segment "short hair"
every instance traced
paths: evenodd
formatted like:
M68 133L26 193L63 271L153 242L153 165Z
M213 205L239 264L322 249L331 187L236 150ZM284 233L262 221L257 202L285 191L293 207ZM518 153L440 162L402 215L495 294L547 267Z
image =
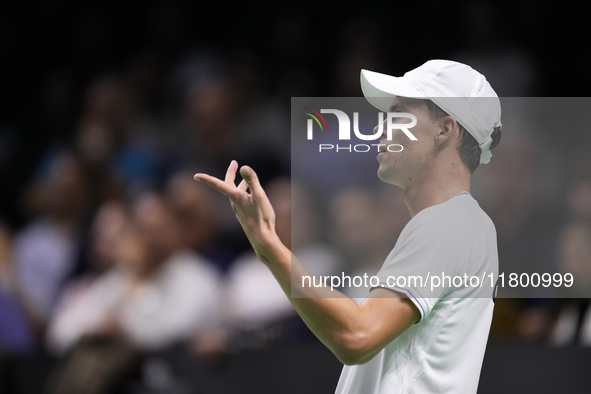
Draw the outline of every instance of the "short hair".
M473 173L480 163L481 149L475 138L458 122L459 130L459 140L460 144L457 148L462 163ZM432 120L438 120L450 115L430 100L425 100L426 104ZM495 127L491 135L492 141L489 149L491 150L499 144L501 137L501 127Z

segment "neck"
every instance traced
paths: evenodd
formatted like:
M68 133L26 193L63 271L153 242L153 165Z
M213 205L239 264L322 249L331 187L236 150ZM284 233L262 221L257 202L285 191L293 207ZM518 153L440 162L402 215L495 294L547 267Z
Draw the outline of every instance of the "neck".
M425 208L442 203L448 200L450 196L459 194L463 191L470 192L470 184L471 174L459 160L445 163L435 163L420 177L416 181L405 185L405 201L410 213L411 217L413 217Z

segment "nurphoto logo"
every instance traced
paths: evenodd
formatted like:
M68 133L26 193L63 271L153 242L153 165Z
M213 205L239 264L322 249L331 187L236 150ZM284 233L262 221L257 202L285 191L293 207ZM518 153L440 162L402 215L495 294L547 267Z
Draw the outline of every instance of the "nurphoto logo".
M351 140L351 124L349 116L343 111L336 109L320 109L320 112L308 107L303 107L307 112L303 112L310 117L307 122L307 140L313 140L314 136L314 120L322 132L329 129L326 121L322 114L332 114L337 117L338 125L338 140ZM386 136L388 141L392 141L393 130L401 130L411 140L415 141L418 139L408 130L416 125L417 121L416 116L410 113L388 112L386 115ZM372 146L376 146L376 151L380 151L380 146L385 146L385 149L390 152L402 152L403 146L399 144L362 144L350 145L319 144L319 152L330 150L354 152L366 152L370 151ZM353 112L353 131L356 137L361 140L368 141L378 140L382 137L384 130L384 112L379 112L378 129L376 133L366 134L361 133L359 129L359 112ZM410 119L410 122L403 123L403 119Z

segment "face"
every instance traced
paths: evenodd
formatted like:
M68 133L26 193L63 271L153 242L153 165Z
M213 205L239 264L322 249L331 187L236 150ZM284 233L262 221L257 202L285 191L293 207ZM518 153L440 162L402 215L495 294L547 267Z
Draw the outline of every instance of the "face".
M150 251L153 256L163 257L170 253L179 245L180 235L177 219L172 211L165 202L163 198L155 194L147 193L138 197L134 203L132 211L133 213L132 217L133 225L136 226L139 238L146 246Z
M101 206L93 223L90 250L91 258L95 267L100 270L106 269L116 262L117 258L117 245L128 223L127 213L124 206L114 201L109 201Z
M382 152L378 154L377 159L379 164L378 177L384 182L400 186L405 189L410 185L419 181L424 171L428 167L433 156L435 146L434 140L438 130L438 123L432 120L427 107L423 100L396 97L391 104L390 112L404 112L414 114L417 119L417 124L409 130L418 140L411 140L400 129L392 131L392 140L387 140L387 119L383 124L383 132L379 142L385 146L379 146ZM403 149L399 152L389 152L386 147L393 144L402 145ZM409 118L393 119L394 123L409 123ZM391 146L392 151L400 150L400 147ZM373 132L379 131L377 125Z

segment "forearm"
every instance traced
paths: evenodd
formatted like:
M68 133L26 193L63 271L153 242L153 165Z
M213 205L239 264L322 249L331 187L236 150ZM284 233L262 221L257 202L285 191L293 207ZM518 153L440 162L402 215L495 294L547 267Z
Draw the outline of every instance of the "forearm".
M267 265L301 317L314 334L344 363L353 363L368 352L372 352L374 345L370 340L370 319L366 310L351 299L340 292L327 287L302 286L302 278L306 276L312 277L310 271L276 238L263 252L257 252L262 261Z

